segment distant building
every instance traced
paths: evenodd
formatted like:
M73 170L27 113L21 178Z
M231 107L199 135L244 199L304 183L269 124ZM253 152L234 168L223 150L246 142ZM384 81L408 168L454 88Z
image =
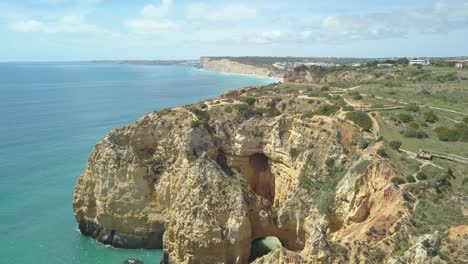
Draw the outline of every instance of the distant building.
M413 59L409 61L409 65L429 65L430 63L430 61L428 60L417 59Z
M457 62L455 65L455 67L459 69L463 69L464 67L464 63L462 62Z
M377 64L377 67L381 68L392 67L393 65L394 64L386 63L380 63L382 64Z

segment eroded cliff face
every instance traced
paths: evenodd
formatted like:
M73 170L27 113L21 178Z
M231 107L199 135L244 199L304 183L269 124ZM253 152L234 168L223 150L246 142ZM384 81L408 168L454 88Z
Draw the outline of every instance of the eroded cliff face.
M239 74L254 75L266 77L272 77L276 75L276 74L273 70L261 67L250 65L245 64L230 60L226 59L220 59L205 57L200 58L200 67L206 70L226 73Z
M165 263L248 263L252 240L268 236L278 237L285 248L257 260L257 263L272 263L272 258L284 263L348 263L357 263L365 258L366 250L384 242L390 248L393 241L390 237L406 214L402 192L389 181L397 174L386 160L375 154L379 143L363 150L356 144L360 139L373 137L348 121L335 117L318 116L304 117L290 104L300 104L303 111L314 110L326 101L315 104L300 102L300 98L275 98L257 94L260 88L241 90L223 95L219 99L157 113L148 114L132 125L114 130L96 146L83 173L78 180L74 195L73 208L82 233L117 247L132 248L165 248ZM332 201L323 213L321 202L324 195L332 196ZM258 98L253 105L242 104L242 99L251 96ZM325 192L326 184L336 180L336 190ZM336 254L344 244L348 254ZM369 230L374 233L369 240ZM258 109L265 109L260 115Z

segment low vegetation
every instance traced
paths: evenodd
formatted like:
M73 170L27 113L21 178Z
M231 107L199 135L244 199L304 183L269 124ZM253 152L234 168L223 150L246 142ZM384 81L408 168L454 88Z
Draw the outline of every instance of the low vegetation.
M372 121L367 113L360 111L351 111L346 114L347 119L351 120L353 122L362 128L366 131L370 131L372 127Z

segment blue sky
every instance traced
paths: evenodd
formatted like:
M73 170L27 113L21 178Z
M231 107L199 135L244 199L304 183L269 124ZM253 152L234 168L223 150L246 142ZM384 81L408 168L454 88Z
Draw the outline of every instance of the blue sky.
M0 61L41 61L109 59L190 59L205 55L212 56L220 55L301 56L366 57L419 56L459 56L468 55L468 0L363 0L359 1L349 0L302 0L277 1L271 0L227 1L137 0L25 0L10 1L0 0Z

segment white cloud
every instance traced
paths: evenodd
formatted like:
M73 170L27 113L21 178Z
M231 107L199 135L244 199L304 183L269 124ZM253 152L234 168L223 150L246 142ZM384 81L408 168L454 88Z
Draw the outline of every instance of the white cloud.
M162 20L142 19L133 19L135 20L131 20L127 21L125 25L131 32L141 34L146 34L157 33L177 28L177 24L174 22L167 20Z
M306 27L313 31L315 35L319 36L322 40L334 42L340 42L361 39L386 39L398 37L405 37L410 34L417 33L423 33L438 34L451 32L455 30L468 27L468 2L461 0L442 0L440 1L435 1L432 5L425 8L415 9L396 10L381 12L358 14L344 14L331 15L323 17L314 17L310 16Z
M141 12L144 17L164 17L168 14L173 3L173 1L171 0L162 0L161 4L159 6L151 5L145 5Z
M31 20L27 20L17 21L13 23L9 24L9 28L14 31L21 32L29 32L42 31L40 30L44 27L43 26L42 22L38 22L40 21L29 19Z
M258 13L256 9L250 6L243 4L229 4L218 8L214 8L204 3L192 3L194 4L189 4L186 8L187 17L190 19L195 19L206 20L214 22L229 22L242 20L247 19L251 19L257 17Z
M255 43L264 44L268 43L272 43L280 41L283 35L281 31L279 30L271 30L269 31L265 31L255 35L252 37L248 38L248 41Z
M87 23L84 16L78 15L66 15L55 21L47 22L30 19L18 20L9 24L8 26L11 30L19 32L31 32L54 33L69 33L86 32L91 33L104 32L104 30L99 28L95 25Z
M172 6L173 2L172 0L163 0L159 6L149 5L144 6L141 12L141 18L137 18L128 20L124 23L126 28L132 33L141 34L152 34L170 30L177 28L179 23L170 20L163 17L167 17Z

